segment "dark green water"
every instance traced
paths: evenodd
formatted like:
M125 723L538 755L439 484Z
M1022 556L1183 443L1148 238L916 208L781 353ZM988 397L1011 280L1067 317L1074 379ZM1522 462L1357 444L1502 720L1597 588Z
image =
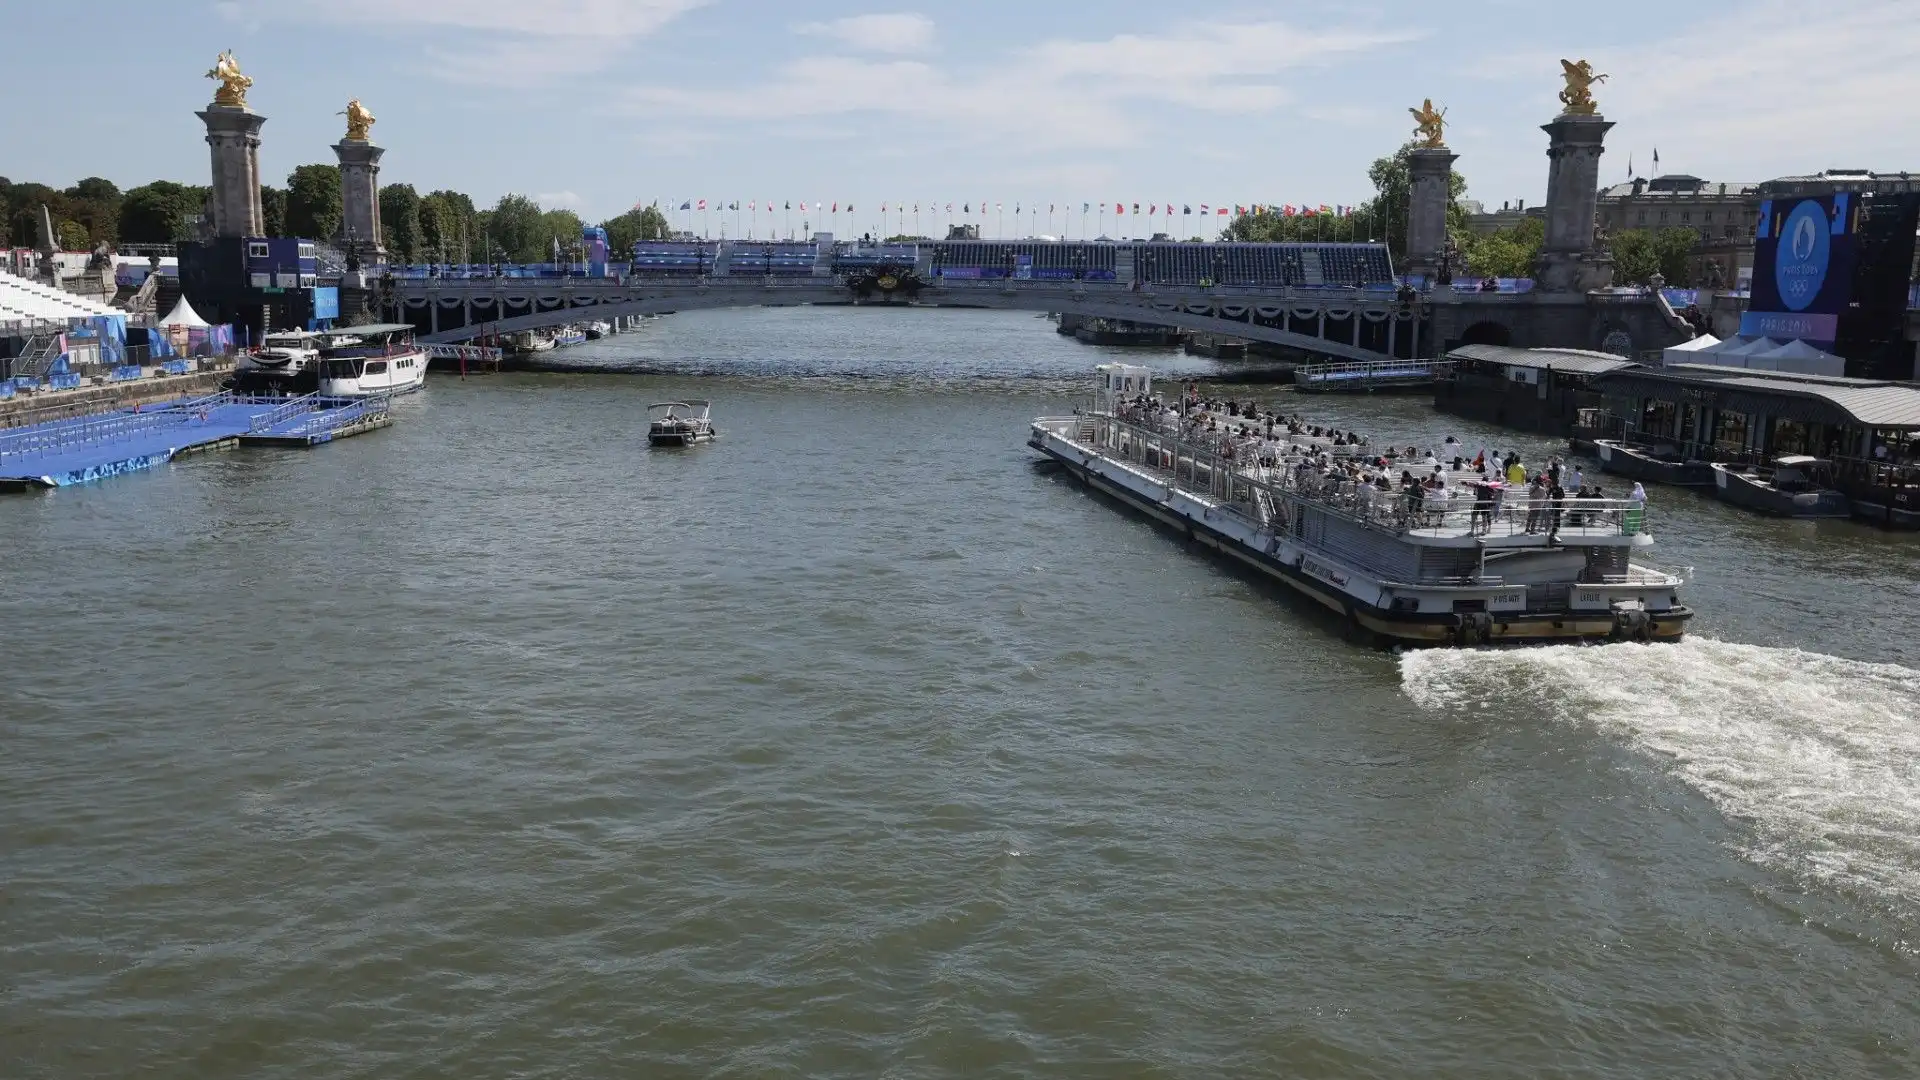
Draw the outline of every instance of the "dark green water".
M155 474L0 503L6 667L0 675L0 1077L1384 1077L1911 1076L1919 1073L1920 675L1912 665L1920 541L1849 525L1766 522L1681 491L1653 492L1659 561L1695 567L1696 637L1683 645L1384 655L1347 645L1312 614L1030 464L1025 422L1070 408L1100 355L1031 318L984 312L786 311L684 314L561 358L620 372L434 380L389 430L310 452L248 452L190 460ZM1454 433L1539 455L1548 445L1439 417L1415 399L1299 402L1311 414L1404 443ZM648 452L639 409L670 395L713 397L724 440L691 452ZM1213 364L1153 353L1164 369L1211 373Z

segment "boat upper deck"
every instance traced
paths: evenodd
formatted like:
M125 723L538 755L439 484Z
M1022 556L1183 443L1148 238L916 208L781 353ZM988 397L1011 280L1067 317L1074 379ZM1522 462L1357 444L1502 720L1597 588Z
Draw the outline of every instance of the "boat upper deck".
M1457 469L1428 456L1415 460L1391 450L1381 453L1362 443L1335 442L1324 436L1296 435L1282 427L1269 434L1244 424L1220 430L1217 417L1197 418L1153 403L1122 409L1122 415L1090 412L1046 422L1060 437L1115 455L1159 481L1190 491L1205 491L1226 505L1246 505L1263 521L1279 516L1277 503L1294 500L1413 545L1427 547L1510 549L1561 547L1643 547L1651 544L1645 504L1634 500L1570 496L1554 499L1530 486L1516 487L1474 469Z

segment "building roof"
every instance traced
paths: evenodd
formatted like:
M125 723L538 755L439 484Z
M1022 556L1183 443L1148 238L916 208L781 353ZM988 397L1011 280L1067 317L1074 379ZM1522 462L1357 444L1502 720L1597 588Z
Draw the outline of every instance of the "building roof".
M1761 186L1757 183L1745 182L1708 182L1689 177L1661 177L1651 181L1631 181L1602 188L1600 198L1617 200L1628 198L1672 200L1677 201L1713 197L1739 198L1756 194ZM1683 185L1672 181L1687 181ZM1635 190L1636 184L1640 185L1640 190Z
M1632 366L1634 362L1613 354L1582 350L1558 348L1531 349L1490 345L1463 345L1449 352L1446 359L1468 359L1501 366L1542 369L1550 368L1559 372L1597 374Z
M1677 388L1689 390L1717 408L1811 422L1879 428L1920 429L1920 387L1915 384L1697 365L1675 365L1662 368L1637 367L1608 374L1600 381L1603 389L1651 397Z

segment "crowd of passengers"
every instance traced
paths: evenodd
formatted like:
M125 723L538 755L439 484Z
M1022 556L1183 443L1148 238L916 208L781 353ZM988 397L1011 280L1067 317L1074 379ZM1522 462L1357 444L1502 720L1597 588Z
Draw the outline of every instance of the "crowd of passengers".
M1622 510L1643 510L1647 497L1643 485L1634 483L1626 508L1599 502L1608 498L1597 478L1591 485L1577 464L1552 456L1542 467L1529 466L1515 450L1502 455L1485 447L1469 456L1467 446L1449 435L1438 448L1392 447L1376 450L1364 434L1308 423L1297 415L1278 414L1251 401L1205 399L1189 384L1172 405L1155 396L1139 396L1120 403L1119 418L1206 448L1224 460L1244 462L1280 474L1270 478L1288 489L1340 503L1371 519L1403 519L1412 525L1439 526L1450 511L1466 511L1472 535L1490 534L1495 520L1519 521L1523 509L1525 532L1556 536L1562 527L1621 523Z

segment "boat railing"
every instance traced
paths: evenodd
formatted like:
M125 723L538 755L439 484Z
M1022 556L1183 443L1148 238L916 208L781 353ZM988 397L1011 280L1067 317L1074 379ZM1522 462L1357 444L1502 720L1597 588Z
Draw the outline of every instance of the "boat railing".
M1634 535L1647 532L1645 504L1634 500L1570 497L1553 500L1523 490L1487 487L1485 495L1470 494L1457 484L1442 490L1383 488L1321 470L1290 444L1275 454L1268 443L1236 441L1231 435L1182 432L1177 420L1170 430L1131 421L1106 413L1081 413L1064 433L1080 442L1091 420L1091 445L1114 452L1173 486L1217 500L1221 505L1245 507L1236 511L1263 528L1282 530L1289 515L1282 509L1288 501L1303 502L1370 528L1397 535L1508 537L1522 535L1558 536L1570 540ZM1280 520L1267 524L1254 509L1263 493Z

